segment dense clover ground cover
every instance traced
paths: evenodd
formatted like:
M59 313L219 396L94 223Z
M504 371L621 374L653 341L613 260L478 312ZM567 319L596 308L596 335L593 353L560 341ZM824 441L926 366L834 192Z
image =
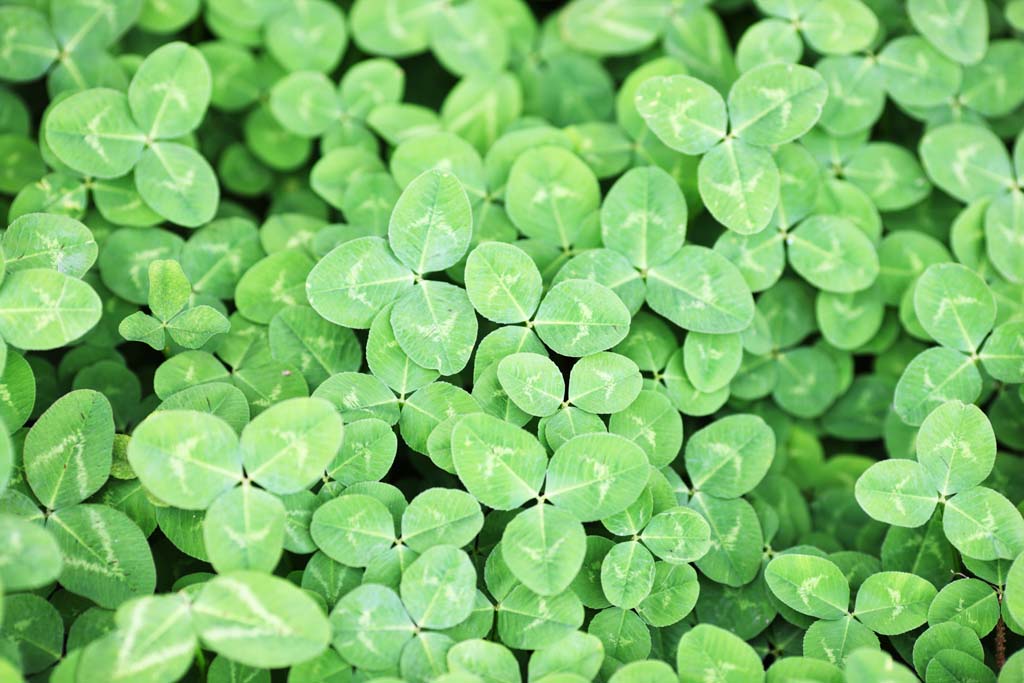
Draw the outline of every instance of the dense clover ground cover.
M1024 281L1024 0L344 0L0 0L0 338L0 683L205 683L1024 683Z

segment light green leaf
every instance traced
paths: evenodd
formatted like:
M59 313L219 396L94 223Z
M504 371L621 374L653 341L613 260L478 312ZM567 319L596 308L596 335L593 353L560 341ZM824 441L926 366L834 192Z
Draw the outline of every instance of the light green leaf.
M557 365L545 356L536 353L523 352L504 356L497 364L497 376L502 388L514 404L528 414L540 417L553 415L562 404L565 396L565 384L562 374Z
M80 173L101 178L115 178L125 175L135 166L143 151L145 136L132 118L127 95L116 90L104 88L93 88L76 93L62 100L50 110L46 118L44 131L48 146L61 161Z
M55 214L43 213L31 213L20 216L9 224L0 242L7 272L36 268L50 268L72 277L81 278L92 266L96 260L98 248L92 233L87 226L72 218Z
M262 668L280 668L310 660L325 651L331 638L331 626L322 610L309 595L285 579L251 571L239 571L215 577L206 583L195 598L191 609L197 633L206 648L245 665Z
M394 257L384 239L377 237L363 237L343 243L323 257L309 273L306 283L306 293L313 308L326 319L336 324L357 329L368 329L378 312L411 288L413 283L413 274Z
M174 223L187 227L196 227L212 220L217 210L220 193L216 175L206 159L194 149L177 143L161 142L151 146L142 154L135 171L136 188L146 204L162 217Z
M610 352L600 352L579 359L570 370L568 393L568 401L578 408L597 414L616 413L628 407L637 397L642 387L642 379L638 366L626 356Z
M102 487L110 474L115 427L111 405L104 395L92 390L84 389L66 394L51 405L39 418L26 437L23 456L25 476L34 494L49 509L58 509L82 502Z
M340 496L325 503L315 510L310 525L310 532L318 547L334 560L347 566L360 567L366 566L375 556L391 547L395 540L395 524L391 513L383 503L369 495L352 493Z
M2 514L0 518L0 581L4 590L8 592L26 591L41 588L57 580L61 573L63 565L63 560L60 549L52 534L41 526L26 519L10 514Z
M198 645L187 598L180 594L142 597L125 604L115 614L117 629L105 637L93 641L84 649L78 662L79 679L86 683L105 681L115 682L154 683L178 679L185 674L192 663Z
M643 450L635 444L615 434L593 433L574 437L558 448L552 457L548 467L545 497L561 509L567 510L582 522L595 521L622 511L636 500L644 489L649 475L649 464Z
M901 527L919 527L930 519L939 499L928 471L920 464L911 460L893 459L876 463L863 472L856 482L855 492L856 498L862 509L871 517L888 524Z
M524 235L544 240L566 248L575 243L580 236L585 221L598 211L600 203L600 192L596 178L590 168L572 153L562 148L548 146L528 150L519 156L510 171L506 192L506 209L511 220Z
M557 595L566 589L576 576L582 565L586 550L586 537L582 524L570 513L545 504L539 504L518 514L505 528L500 545L502 556L514 576L532 591L545 596Z
M982 59L988 47L989 21L985 3L981 0L962 0L962 2L951 2L947 0L908 0L907 11L913 26L943 53L964 64L972 64Z
M687 443L685 453L686 470L695 489L720 498L736 498L754 489L767 472L772 463L775 453L775 434L765 421L758 416L741 414L721 418L693 434Z
M732 125L732 134L748 144L762 147L783 144L799 138L814 126L820 117L828 94L827 85L819 73L808 67L796 64L764 64L742 74L730 90L728 98L729 119Z
M544 448L530 432L483 413L466 416L457 422L452 433L452 455L456 471L465 488L483 504L498 510L513 510L537 495L543 482L547 466L547 457Z
M653 517L641 534L641 540L658 558L674 564L694 562L706 555L711 546L710 528L705 518L690 508L678 506L661 511Z
M943 404L931 412L922 423L915 441L918 460L925 469L932 484L941 494L946 496L969 489L981 483L989 476L996 459L996 438L991 425L985 414L975 406L954 400Z
M406 186L394 207L388 229L388 240L395 254L401 262L418 274L443 270L457 263L466 253L472 234L472 214L468 196L455 174L429 169Z
M647 303L655 311L686 330L712 334L723 334L742 331L750 324L754 314L753 298L739 270L723 256L705 247L690 245L683 247L670 261L649 270Z
M63 555L63 566L59 581L65 589L89 599L100 606L112 609L131 598L153 593L156 585L156 574L153 557L145 536L136 524L126 515L105 505L83 504L59 510L47 518L46 527L53 535Z
M840 293L858 292L867 288L876 280L880 269L876 249L868 237L849 220L843 217L819 215L804 220L786 239L789 249L790 263L796 271L813 285L821 290Z
M465 268L466 291L473 306L485 319L501 323L515 323L527 321L536 309L543 291L541 274L533 260L524 252L516 246L499 242L484 242L471 251L467 260Z
M911 630L927 622L928 607L937 594L935 587L926 580L913 574L902 572L888 571L874 574L868 577L857 591L854 615L857 619L877 633L884 635L897 635Z
M226 422L210 414L187 410L167 410L151 414L136 427L128 446L128 460L145 489L164 502L186 510L204 510L222 493L236 484L242 477L242 465L236 433Z
M616 294L606 287L590 280L567 279L552 287L541 302L533 322L536 333L547 346L557 353L572 357L580 357L608 349L623 340L629 328L630 315L628 310Z
M28 269L10 273L4 278L0 293L0 336L13 347L28 350L48 350L63 346L81 337L98 323L102 312L100 299L91 286L79 280L50 269Z
M240 441L240 449L248 477L270 491L279 494L289 494L303 490L322 477L328 464L341 447L343 439L343 425L341 416L329 402L321 398L294 398L276 404L260 414L243 430Z
M286 508L277 497L243 482L243 485L230 490L218 497L208 509L203 524L203 538L211 563L216 571L221 574L244 569L268 573L273 571L281 557L285 534Z
M391 589L381 585L364 584L345 595L331 612L330 621L333 631L332 645L347 661L364 668L379 670L396 664L403 646L413 635L416 627L411 621L398 595Z
M681 189L673 177L656 165L631 169L621 176L609 190L602 205L600 216L603 242L605 246L625 255L634 266L643 270L669 260L683 244L686 235L687 219L687 205Z
M754 234L764 229L768 224L779 202L780 178L777 165L769 152L739 139L728 139L703 156L698 167L698 189L707 209L722 225L741 234Z
M397 342L413 362L423 367L437 370L443 375L452 375L462 370L468 364L476 341L478 329L476 314L464 289L447 283L432 281L422 281L395 303L391 313L391 323Z
M996 304L994 296L985 281L973 271L963 265L950 263L943 263L930 265L914 284L914 309L918 320L929 335L944 346L967 352L975 352L987 334L991 331L996 315Z
M849 582L838 567L832 561L818 556L792 553L779 555L769 562L765 570L765 579L773 594L787 606L803 614L823 619L839 619L848 613L850 594Z
M476 570L465 552L450 545L437 545L428 549L408 566L402 574L400 593L405 609L420 628L444 629L457 625L469 617L474 607L476 579Z
M138 67L128 87L128 99L135 122L145 130L148 140L177 138L195 130L202 121L210 101L212 89L212 78L210 70L201 52L195 48L183 42L172 42L161 46L149 54Z
M985 487L977 486L961 493L948 500L943 518L943 529L948 540L965 556L979 560L1014 559L1024 548L1024 520L1016 507L1000 493Z
M648 126L665 145L684 154L697 155L706 153L725 137L727 125L726 105L721 95L705 82L687 75L657 76L644 81L636 90L635 99L636 108Z
M681 683L703 683L706 679L706 672L712 672L723 683L761 683L764 679L764 671L760 656L756 654L753 648L737 636L721 628L708 624L700 624L683 635L678 644L676 654L677 669Z

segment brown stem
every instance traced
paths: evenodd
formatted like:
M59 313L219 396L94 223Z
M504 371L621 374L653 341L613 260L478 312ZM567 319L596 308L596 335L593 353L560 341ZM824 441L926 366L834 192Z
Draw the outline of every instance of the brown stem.
M1006 627L1002 616L1000 616L995 627L995 663L997 672L1001 671L1006 661Z

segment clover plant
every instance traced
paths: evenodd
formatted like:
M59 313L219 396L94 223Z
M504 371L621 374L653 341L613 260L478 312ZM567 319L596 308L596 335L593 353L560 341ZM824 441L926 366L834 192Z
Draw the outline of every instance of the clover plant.
M0 0L0 521L0 681L67 683L914 683L1022 683L1024 674L1024 0Z

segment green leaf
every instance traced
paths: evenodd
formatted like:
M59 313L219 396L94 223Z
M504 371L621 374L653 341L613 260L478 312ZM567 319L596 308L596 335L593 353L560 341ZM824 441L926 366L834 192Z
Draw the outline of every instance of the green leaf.
M179 594L144 597L130 601L119 608L115 616L117 628L107 636L93 641L85 647L78 662L79 675L90 681L164 681L177 679L184 675L192 664L198 643L194 629L188 599Z
M513 575L533 592L546 596L557 595L566 589L576 576L582 565L586 550L586 537L582 526L575 516L568 512L545 504L539 504L518 514L505 528L500 545L502 556Z
M905 368L896 387L894 398L894 408L903 421L914 426L920 425L928 414L941 404L951 400L959 400L966 403L975 401L981 393L981 377L976 365L972 359L954 350L943 348L930 348L915 356Z
M965 0L961 3L952 3L947 0L909 0L907 8L909 17L914 27L932 43L937 49L961 63L972 64L982 59L988 46L988 15L985 3L980 0Z
M622 511L637 499L645 486L649 475L649 464L643 450L638 446L618 435L603 433L577 435L555 451L548 466L545 496L559 508L567 510L582 522L595 521Z
M838 619L849 613L850 587L846 578L837 566L829 560L817 556L792 553L779 555L770 561L765 570L765 579L773 594L787 606L803 614L823 619Z
M983 482L989 476L996 459L996 438L989 420L981 410L975 406L954 400L943 404L931 412L922 423L916 438L916 448L918 460L924 467L933 486L944 496L967 490Z
M4 590L10 592L30 590L41 588L57 580L61 573L63 565L63 560L60 549L52 534L38 524L10 514L3 514L0 518L0 577Z
M1000 604L995 589L980 579L965 579L951 582L942 588L928 606L928 623L933 626L941 623L952 622L966 626L972 629L981 637L988 635L995 627L1000 615ZM1008 586L1014 574L1012 567L1007 579ZM1007 608L1014 612L1012 605L1007 600Z
M369 329L377 312L412 288L413 274L394 257L384 239L377 237L364 237L343 243L331 251L312 268L306 281L306 291L310 304L324 318L336 324L357 329Z
M47 144L60 161L80 173L101 178L114 178L125 175L136 165L143 151L145 136L133 119L128 98L124 93L109 88L93 88L76 93L60 101L47 115L44 130Z
M686 445L685 456L686 470L695 489L719 498L736 498L754 489L767 473L775 454L775 434L763 419L754 415L732 415L715 421L692 435Z
M88 227L73 218L48 213L28 213L11 222L4 233L1 242L7 272L36 268L50 268L72 277L81 278L92 266L96 260L98 248L92 233Z
M150 308L154 316L165 323L179 313L188 303L192 293L191 284L177 260L168 259L166 260L158 259L149 263L149 291L148 300Z
M1000 493L988 488L977 486L961 493L948 500L943 518L943 529L948 540L965 556L979 560L1014 559L1024 548L1024 520L1016 507Z
M215 308L205 305L199 305L186 309L177 315L167 323L166 328L171 338L178 344L189 349L197 349L202 347L212 338L219 334L227 333L231 326L227 318Z
M698 169L698 188L705 206L715 219L726 227L741 234L754 234L766 228L779 202L780 178L778 167L769 152L739 139L729 138L712 149L702 157Z
M372 670L380 670L396 665L403 646L413 637L416 627L410 619L400 598L392 589L374 584L364 584L347 593L337 604L329 616L333 634L332 645L349 663ZM373 615L369 620L366 615Z
M218 497L208 509L203 524L203 540L214 569L222 574L238 570L251 570L271 573L281 557L285 534L286 508L277 497L243 482L243 485L230 490Z
M167 345L165 326L161 321L140 311L136 311L122 320L118 327L119 334L127 340L145 343L155 350L162 351Z
M897 635L909 631L926 622L928 607L938 593L932 584L916 575L903 572L880 572L868 577L857 591L856 603L854 613L857 619L877 633L885 635Z
M549 348L559 354L572 357L580 357L608 349L623 340L629 328L630 314L617 295L606 287L590 280L567 279L552 287L541 302L533 323L536 333Z
M115 427L111 405L104 395L92 390L84 389L70 392L53 403L39 418L25 438L23 461L26 479L36 497L49 509L57 509L80 503L100 489L107 480L111 469Z
M750 324L754 314L753 298L739 270L724 257L705 247L690 245L683 247L670 261L649 270L647 304L655 311L686 330L712 334L723 334L742 331Z
M659 167L651 166L631 169L621 176L609 190L601 207L600 217L603 243L607 247L625 255L634 266L643 270L669 260L682 246L686 235L687 219L687 207L685 199L675 179Z
M91 600L100 606L112 609L129 599L153 593L156 585L156 574L153 557L145 537L137 525L126 515L105 505L83 504L62 509L49 516L45 525L57 542L63 556L63 566L59 581L65 589Z
M1024 383L1024 323L1018 322L1007 322L996 327L983 345L979 355L986 372L995 379L1004 382L1017 384Z
M398 344L414 363L429 369L436 369L443 375L452 375L462 370L468 364L477 338L478 326L475 312L464 289L447 283L431 281L422 281L394 305L391 314L391 324Z
M59 54L59 49L46 17L43 13L29 6L5 6L0 11L0 23L8 28L0 44L0 78L11 81L30 81L44 75Z
M135 122L146 131L148 140L177 138L195 130L202 121L211 98L212 84L211 72L201 52L195 48L182 42L172 42L161 46L149 54L138 67L129 85L128 99Z
M10 273L4 278L0 293L0 334L9 345L26 350L48 350L63 346L81 337L99 322L101 315L101 300L90 285L54 270L34 268Z
M455 489L431 488L419 494L410 502L401 519L401 542L414 551L424 553L432 547L443 544L460 547L470 544L480 531L484 523L484 517L476 498L465 492Z
M472 218L469 200L456 175L429 169L407 185L394 208L388 229L388 240L397 258L416 273L421 274L445 269L457 263L466 253L472 234Z
M639 542L632 541L616 544L603 559L601 570L601 585L606 596L613 605L626 609L637 607L649 594L653 586L655 575L655 560L649 551Z
M920 464L910 460L892 459L876 463L863 472L856 482L855 491L856 498L862 509L871 517L888 524L903 527L919 527L930 519L938 501L938 496L928 470Z
M522 153L511 168L506 189L506 209L511 220L524 235L547 241L566 248L575 243L580 236L584 222L599 210L600 192L596 178L590 168L571 152L558 147L540 147Z
M921 139L920 154L923 165L929 176L941 189L964 202L971 202L982 197L991 196L1008 188L1013 183L1013 175L1009 157L1003 144L996 135L987 129L977 125L965 123L952 123L930 129Z
M151 146L142 154L135 171L135 184L140 196L156 213L173 223L193 228L212 220L217 210L220 192L216 176L211 166L200 153L184 145L168 142L161 142Z
M561 372L555 363L542 354L523 352L505 356L497 363L497 376L502 388L514 404L526 413L540 417L553 415L562 405L565 394L565 383Z
M303 490L322 477L328 464L341 447L343 439L343 424L341 416L328 401L320 398L294 398L276 404L253 419L242 432L239 446L248 477L273 493L288 494Z
M222 493L242 479L242 461L236 433L226 422L212 415L190 410L167 410L151 414L136 427L128 446L128 460L143 486L160 500L179 508L189 510L204 510Z
M452 453L454 465L460 479L468 491L483 504L499 510L513 510L537 495L543 482L547 466L547 457L543 448L533 435L526 431L485 414L477 414L464 417L456 424L452 433Z
M828 93L828 88L823 78L814 69L796 64L765 64L745 72L730 89L728 99L729 118L732 125L732 134L749 144L759 146L780 145L794 140L805 134L820 118Z
M847 54L868 49L878 33L879 21L869 5L859 0L822 0L808 5L807 11L800 16L800 22L806 42L814 49L825 54Z
M315 510L310 525L310 532L318 547L334 560L347 566L364 567L378 554L391 547L395 540L395 523L390 511L382 502L368 495L352 493L340 496L325 503Z
M466 291L476 311L489 320L501 323L515 323L527 321L536 309L543 289L541 274L533 260L524 252L516 246L499 242L483 242L470 252L465 268Z
M724 683L739 683L743 682L758 683L764 680L764 671L761 659L749 645L737 636L719 627L708 624L699 624L683 635L678 644L676 654L676 661L681 683L697 683L706 680L706 673L710 671Z
M685 154L697 155L706 153L725 137L727 125L726 103L716 90L701 80L685 75L657 76L646 80L636 89L635 100L636 108L648 126L666 146Z
M469 617L474 607L476 576L476 570L465 552L450 545L437 545L428 549L408 566L402 574L400 594L405 607L416 624L422 628L444 629L457 625Z
M331 626L326 616L314 600L300 589L284 579L252 571L237 571L216 577L205 583L194 600L191 609L197 634L206 648L240 663L259 668L281 668L312 659L325 650L331 638Z
M919 278L914 286L914 308L917 318L928 334L942 345L966 352L975 352L987 334L991 331L996 315L996 303L993 294L983 279L973 271L959 264L944 263L930 265Z
M902 36L890 41L878 55L877 62L881 79L885 88L894 101L906 107L933 107L941 105L957 95L962 82L963 70L959 65L918 35Z
M657 557L668 562L677 564L697 561L705 555L711 547L710 528L707 522L700 514L689 508L678 506L661 511L652 518L641 535L641 540Z
M642 386L642 378L638 367L634 362L625 356L610 352L601 352L580 358L570 370L568 390L568 401L577 407L595 414L616 413L628 407L637 398Z
M879 263L874 244L850 220L837 216L812 216L801 223L786 239L789 249L790 262L794 269L810 283L821 290L840 293L856 292L868 288L879 275Z

